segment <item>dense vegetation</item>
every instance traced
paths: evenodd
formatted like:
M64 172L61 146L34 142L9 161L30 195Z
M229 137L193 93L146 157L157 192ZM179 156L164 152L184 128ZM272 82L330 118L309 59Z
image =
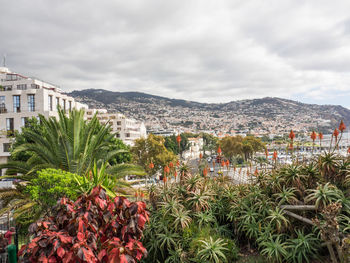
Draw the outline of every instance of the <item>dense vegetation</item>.
M102 185L109 195L113 196L117 193L126 193L128 185L124 178L127 174L145 175L141 167L130 164L119 163L130 160L130 154L127 147L112 134L109 126L100 124L95 115L90 122L84 120L84 112L74 110L67 115L59 109L59 119L52 117L48 119L40 115L40 123L33 119L28 123L28 127L23 129L17 136L12 151L12 159L6 164L1 164L0 168L7 168L6 172L8 177L21 180L12 188L0 189L0 196L3 207L0 214L12 211L17 222L23 225L27 225L49 211L53 204L60 198L64 196L74 199L79 194L88 192L97 185Z
M234 185L230 178L224 177L209 178L188 174L177 183L167 183L163 186L150 189L150 223L145 232L144 242L149 252L149 256L144 262L233 262L237 257L239 249L252 249L258 251L272 262L310 262L314 259L318 260L329 253L327 243L331 248L340 262L347 262L345 257L350 255L349 245L350 239L350 160L331 151L310 162L280 167L271 171L261 171L254 179L254 183L245 185ZM284 205L296 206L301 211L291 213ZM301 218L296 219L293 215L298 214ZM305 205L312 210L302 209Z

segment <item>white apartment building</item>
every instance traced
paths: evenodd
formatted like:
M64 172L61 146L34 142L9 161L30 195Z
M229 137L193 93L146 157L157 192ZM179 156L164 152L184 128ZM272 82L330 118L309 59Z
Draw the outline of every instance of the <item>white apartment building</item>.
M146 128L143 122L138 121L134 119L128 118L124 115L120 113L108 113L106 109L87 109L85 115L87 120L91 120L95 113L101 124L110 123L113 133L116 133L116 137L122 140L126 144L132 146L135 140L141 138L147 138Z
M75 101L74 98L68 96L61 91L58 86L53 85L38 79L28 77L12 72L7 67L0 67L0 163L5 163L10 155L9 149L12 138L11 137L15 130L19 130L25 125L27 118L35 117L41 114L46 117L54 116L58 116L57 111L57 106L60 105L62 109L64 109L68 111L74 108L79 109L83 108L88 109L87 105Z

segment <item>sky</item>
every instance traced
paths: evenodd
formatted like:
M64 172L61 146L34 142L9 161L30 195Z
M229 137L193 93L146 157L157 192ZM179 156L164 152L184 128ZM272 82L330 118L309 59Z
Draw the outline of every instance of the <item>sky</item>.
M225 102L242 99L260 98L270 96L287 98L309 103L342 105L350 109L350 40L350 0L213 0L122 0L10 0L0 0L0 56L6 54L6 65L13 71L39 78L58 85L65 91L94 88L118 91L138 91L173 98L204 102Z

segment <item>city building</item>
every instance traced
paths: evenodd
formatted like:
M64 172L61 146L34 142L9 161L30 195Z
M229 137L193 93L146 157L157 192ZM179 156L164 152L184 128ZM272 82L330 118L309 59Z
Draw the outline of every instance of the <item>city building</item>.
M0 67L0 163L6 163L8 158L10 155L9 150L15 129L20 131L29 118L36 117L40 114L46 117L54 116L58 117L57 108L58 105L67 112L73 108L80 109L88 109L87 105L77 102L72 97L65 95L58 86L45 82L36 78L28 77L12 72L7 67Z
M116 137L122 140L125 144L133 146L135 140L141 138L147 138L146 128L143 122L134 119L128 118L124 115L120 113L108 113L106 109L86 109L85 115L87 120L91 120L95 113L100 122L104 124L107 123L111 125L112 131L114 133L116 133Z

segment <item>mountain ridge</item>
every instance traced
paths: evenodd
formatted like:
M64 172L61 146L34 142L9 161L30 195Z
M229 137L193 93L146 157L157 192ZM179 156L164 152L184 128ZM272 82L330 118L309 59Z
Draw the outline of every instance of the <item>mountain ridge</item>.
M205 103L186 100L175 99L139 92L118 92L99 89L87 89L83 90L74 91L68 94L80 101L87 104L91 107L98 108L105 108L111 112L119 112L123 113L127 116L146 121L147 127L164 128L172 128L176 129L180 127L195 131L209 129L217 129L222 126L225 131L245 132L252 131L259 133L274 133L285 132L289 129L306 132L307 130L316 129L325 132L331 132L342 119L348 127L350 123L350 110L340 105L326 105L310 104L283 98L273 97L268 97L253 99L237 100L224 103Z

